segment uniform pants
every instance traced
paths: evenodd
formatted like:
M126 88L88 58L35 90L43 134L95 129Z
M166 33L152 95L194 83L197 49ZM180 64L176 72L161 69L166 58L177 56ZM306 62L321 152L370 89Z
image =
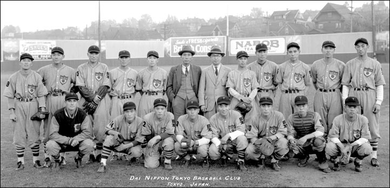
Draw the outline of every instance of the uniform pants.
M286 138L279 138L274 144L274 151L272 155L276 160L280 160L283 156L287 154L289 150L287 144L288 142ZM257 160L260 158L261 154L261 152L257 152L253 143L249 143L247 148L246 149L245 154L246 152L246 159L253 160ZM255 142L258 139L254 139Z
M242 136L237 137L236 139L230 142L230 144L227 144L227 148L226 153L228 157L232 157L234 151L245 150L248 145L248 141L246 137L242 135ZM209 151L209 155L211 160L217 160L221 158L221 152L220 152L218 147L213 143L210 146Z
M103 148L109 148L113 151L129 154L131 156L128 158L137 158L141 157L142 153L142 150L141 145L134 146L125 150L117 150L116 148L122 144L120 143L116 140L114 136L110 135L108 135L105 139L103 144Z
M55 112L59 109L65 107L65 95L58 96L54 96L49 94L46 98L46 104L47 112L49 112L48 118L44 120L43 131L43 138L42 140L44 144L49 140L50 127L51 121Z
M353 96L357 98L358 99L361 106L360 108L359 106L359 112L367 118L369 122L369 128L371 136L371 140L369 141L376 141L376 142L381 138L379 132L379 121L380 113L374 114L372 110L376 102L376 91L371 89L367 91L355 91L351 88L349 95L349 96Z
M40 145L40 129L41 121L33 121L30 119L38 110L38 102L34 99L29 102L21 102L15 99L15 108L16 122L11 121L13 128L13 143L16 148L23 148L23 149L27 147L34 148Z
M203 158L207 157L210 144L205 144L198 147L196 152ZM188 149L182 149L179 142L175 142L175 152L180 156L184 156L188 154ZM190 148L192 148L195 143L195 141L191 140Z
M279 106L279 110L284 116L286 120L289 116L295 112L295 97L301 95L305 95L304 91L303 90L296 93L284 93L284 91L283 90L280 99Z
M326 161L325 146L325 141L316 141L316 139L321 139L319 138L311 138L310 140L309 138L303 146L297 146L301 149L299 149L299 153L295 155L299 158L304 158L307 156L311 154L316 154L317 157L320 163ZM320 146L313 145L315 144L313 143L318 143L320 142L324 143Z
M82 156L90 154L93 150L94 143L93 142L91 139L86 139L82 141L76 146L74 147L70 146L72 145L64 144L60 144L53 140L49 140L46 144L47 152L48 154L54 157L59 155L60 152L73 151L80 151L78 152L82 154Z
M125 104L127 102L133 102L137 105L136 101L135 100L135 96L134 94L131 98L123 99L118 98L117 96L113 97L112 96L111 104L110 113L111 111L110 118L111 116L110 120L112 120L118 116L123 114L123 104ZM137 107L138 110L139 108L139 106L135 106Z
M370 155L372 151L372 148L370 144L368 143L363 143L363 144L359 146L357 145L353 146L351 152L351 157L355 157L361 160L366 157ZM335 143L331 142L328 142L325 149L326 153L326 155L332 158L336 158L337 156L341 156L341 152L340 150ZM348 144L342 144L345 146Z
M139 104L138 112L138 116L141 118L144 118L145 115L153 111L154 107L154 101L159 98L164 98L167 102L168 100L166 95L162 95L162 93L158 93L157 95L149 95L145 93L141 96L141 98Z
M153 151L160 151L158 152L165 151L172 151L174 148L174 140L171 138L173 137L169 137L161 141L153 146ZM157 155L157 157L152 157L147 159L147 156L145 156L145 167L148 168L156 168L158 167L160 163L159 164L160 155ZM164 152L165 158L167 158L167 152Z
M184 99L178 96L176 96L172 102L172 107L175 120L176 121L182 115L186 114L186 106L188 102L189 101L193 100L198 102L198 100L195 96L190 99L186 98L187 99Z
M333 119L337 116L341 114L342 114L342 104L341 93L337 88L335 92L321 92L317 90L314 97L313 107L314 105L314 111L320 114L324 128L324 133L327 135L332 127Z

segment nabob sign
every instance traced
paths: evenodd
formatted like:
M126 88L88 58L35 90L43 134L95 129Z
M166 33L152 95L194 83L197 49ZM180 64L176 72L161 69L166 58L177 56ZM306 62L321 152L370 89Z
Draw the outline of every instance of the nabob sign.
M195 52L196 52L195 56L198 57L207 57L207 53L210 52L212 46L216 45L220 47L223 52L226 53L226 37L222 36L212 36L206 37L208 36L204 37L172 37L170 43L170 56L173 57L180 57L177 52L181 51L183 46L186 45L190 45Z
M245 51L250 55L255 55L255 49L257 44L262 43L266 44L268 48L268 54L281 55L286 53L286 42L285 38L281 37L276 37L274 38L267 38L237 39L231 39L230 42L230 48L229 53L230 51L230 56L234 56L240 51Z

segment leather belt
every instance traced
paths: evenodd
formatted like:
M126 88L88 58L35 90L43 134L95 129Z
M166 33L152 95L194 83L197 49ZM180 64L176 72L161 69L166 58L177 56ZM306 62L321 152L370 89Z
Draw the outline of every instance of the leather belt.
M55 89L49 92L49 94L53 96L60 96L65 95L65 92L60 89L56 90L58 89Z
M353 88L353 90L358 91L367 91L370 89L368 87L364 87L362 88Z
M301 91L297 89L287 89L289 90L285 90L282 92L287 93L298 93Z
M19 100L21 102L29 102L33 100L33 98L17 98L17 100Z
M120 99L126 99L134 97L130 94L123 94L117 97Z
M259 89L258 92L266 92L273 91L271 89Z
M319 88L318 90L321 92L334 92L337 90L335 89L325 89Z
M159 95L157 94L162 93L162 91L146 91L145 93L148 95Z

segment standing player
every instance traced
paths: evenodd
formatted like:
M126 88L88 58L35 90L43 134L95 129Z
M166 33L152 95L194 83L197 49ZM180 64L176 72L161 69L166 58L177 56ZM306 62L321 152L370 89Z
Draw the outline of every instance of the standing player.
M313 84L316 90L314 101L314 111L320 114L321 118L323 122L325 138L332 126L333 119L340 114L342 114L341 88L341 80L343 75L345 64L341 61L337 59L333 58L336 46L332 41L323 41L321 52L324 54L324 58L316 61L312 64L311 69L312 78Z
M32 121L30 118L38 111L46 112L45 99L45 95L47 95L47 91L42 82L42 77L36 72L31 70L32 62L34 59L30 54L25 53L20 56L20 62L21 70L11 75L7 82L4 92L4 96L8 99L8 108L11 114L10 115L11 125L14 127L13 132L13 143L16 147L17 161L17 166L16 170L24 170L24 152L26 145L32 149L34 167L38 168L42 167L39 160L39 149L40 141L39 137L40 133L40 127L41 121Z
M178 53L181 57L183 61L182 65L178 65L171 68L169 73L167 87L167 93L169 100L169 106L172 110L175 117L175 121L182 115L186 113L186 105L188 101L193 100L198 101L198 93L199 83L202 71L200 67L191 63L195 53L192 49L192 47L188 45L189 46L183 46L182 50Z
M152 158L152 160L149 160L149 156L151 156L150 151L152 151L160 153L163 149L165 158L164 163L164 168L168 170L172 170L171 160L174 148L174 141L172 137L174 134L174 129L173 124L174 118L173 114L167 111L167 103L165 99L159 98L153 102L154 107L154 111L147 114L143 118L145 122L141 129L141 136L145 137L147 144L145 151L145 168L158 168L159 164L158 158Z
M216 103L217 99L221 96L227 96L227 92L226 87L228 73L232 70L230 68L221 64L222 57L226 54L221 51L220 46L213 46L208 54L207 54L210 58L212 65L202 70L201 78L199 86L199 103L202 111L207 119L210 119L212 115L214 115L217 111Z
M234 151L237 151L238 155L238 159L237 166L240 170L248 170L245 166L245 150L248 145L248 141L244 134L245 134L245 127L243 118L239 112L230 109L230 100L228 96L223 96L218 98L217 102L218 108L218 112L211 117L210 121L212 132L212 136L211 143L209 150L209 155L211 160L217 160L221 158L222 166L226 166L229 160L233 157Z
M143 143L143 137L140 136L141 132L140 130L144 122L141 117L137 117L136 106L134 102L126 102L123 106L123 114L118 116L111 121L106 127L106 134L107 136L104 141L102 155L101 164L97 172L101 173L106 172L106 162L111 151L122 152L130 155L129 160L130 162L133 157L138 158L142 155L142 151L140 143Z
M167 81L167 72L163 69L157 66L159 55L156 51L150 51L147 53L148 67L140 71L138 75L136 86L136 91L141 91L142 95L139 104L138 116L142 118L147 114L153 111L153 101L158 98L166 98L165 92Z
M135 98L135 93L136 81L138 72L130 67L130 59L131 55L127 50L123 50L119 52L119 58L120 66L110 71L109 76L110 74L110 79L112 88L109 94L112 98L111 108L110 113L111 111L111 119L113 119L122 114L123 114L123 104L130 101L136 103Z
M358 114L358 110L359 102L356 97L348 97L345 101L346 113L338 116L334 118L333 124L334 124L329 133L329 141L326 146L326 151L327 155L334 159L334 170L339 172L340 168L340 156L344 157L350 155L352 157L356 157L354 162L355 166L355 170L358 172L362 172L362 160L371 154L372 148L368 141L371 138L368 126L368 119L362 115ZM349 161L343 161L348 163Z
M109 113L110 99L108 93L111 86L109 78L109 74L107 65L103 63L99 62L100 49L97 45L93 45L88 48L88 53L89 61L78 66L76 74L76 84L82 97L79 104L83 104L84 110L89 114L91 119L96 146L96 150L95 154L91 154L90 157L89 162L96 162L100 161L101 155L101 151L103 147L103 143L105 135L105 127L109 122L110 115Z
M285 120L283 114L277 111L273 110L273 100L269 97L261 97L259 103L260 101L260 113L257 117L252 119L252 122L248 125L251 125L251 130L248 131L246 135L250 143L246 149L246 154L247 158L253 160L257 161L257 166L264 168L265 166L265 160L266 154L261 150L257 144L261 139L265 139L273 145L275 149L272 153L269 153L271 157L272 168L277 171L281 170L278 163L281 158L289 152L287 145L288 142L286 138L287 134L287 125Z
M230 109L234 109L239 102L243 102L252 106L252 109L248 112L244 118L247 120L251 117L257 115L258 109L258 104L255 100L257 93L258 87L258 83L256 77L256 73L252 71L247 69L247 60L249 56L245 51L240 51L236 54L236 58L238 63L238 69L232 70L228 75L228 80L226 85L228 92L232 97L230 105Z
M75 85L76 81L75 74L75 69L68 66L63 63L64 56L64 50L60 47L54 47L51 51L51 55L53 63L40 68L37 72L41 75L43 84L45 85L48 92L46 99L47 110L49 114L48 118L44 120L44 124L43 129L44 130L43 137L43 141L45 153L45 162L44 166L47 167L50 163L50 156L46 152L46 142L48 141L49 135L50 130L49 130L52 117L57 110L65 106L65 95L70 92L77 93L77 88ZM65 157L62 152L61 162L65 164Z
M199 153L203 159L202 167L208 168L209 166L208 156L209 144L211 136L211 129L209 121L203 116L199 115L199 106L198 102L194 101L189 101L186 106L187 106L187 114L181 116L177 119L178 124L176 128L176 135L175 152L182 158L184 158L184 165L187 166L189 165L191 159L194 159L196 154Z
M367 55L367 51L369 47L368 42L365 38L358 38L355 43L355 48L359 56L347 62L346 65L342 80L343 90L342 94L343 102L349 96L355 96L360 102L361 108L359 112L368 118L371 137L370 143L373 151L371 157L371 165L376 167L380 166L377 157L378 142L380 138L379 127L380 108L383 100L383 89L385 82L380 63Z
M255 72L257 77L257 81L259 84L258 94L257 95L256 102L259 103L259 98L267 96L272 98L270 99L274 99L276 91L277 85L276 81L275 81L278 70L278 65L274 62L267 59L266 60L268 53L268 46L263 43L261 43L256 45L256 52L257 60L253 62L248 65L248 69L253 71Z
M285 62L280 65L276 79L276 83L281 85L281 98L279 104L279 111L282 112L286 119L291 114L295 112L294 107L294 100L296 96L301 95L305 95L311 83L310 66L299 60L300 46L296 42L292 42L287 45L287 52L289 56L289 60Z

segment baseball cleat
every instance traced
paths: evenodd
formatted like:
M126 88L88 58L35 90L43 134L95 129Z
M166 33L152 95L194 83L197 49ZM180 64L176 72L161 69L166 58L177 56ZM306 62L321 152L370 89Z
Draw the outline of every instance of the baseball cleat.
M44 161L44 163L43 167L48 168L50 167L51 163L51 161L49 157L46 157Z
M64 156L61 156L60 158L60 162L61 166L65 166L66 165L66 161Z
M17 171L25 169L24 168L24 163L23 165L21 161L20 161L18 162L17 163L17 168L16 169Z
M334 162L334 166L333 166L332 170L336 171L340 171L341 170L341 166L340 166L339 162L335 161L337 162Z
M262 169L265 169L265 159L260 159L256 161L256 167L258 167Z
M43 168L43 166L41 165L39 160L36 160L34 163L33 167L36 168Z
M106 171L106 165L102 165L104 164L102 162L98 170L96 171L99 173L105 173Z
M298 164L297 163L298 167L305 167L306 166L308 161L310 157L309 155L306 155L305 158L300 158Z
M238 161L237 165L238 169L240 169L242 171L247 171L247 167L246 169L244 161Z
M164 163L164 168L168 170L172 170L173 169L171 165L171 163Z
M55 160L54 164L52 165L51 170L53 170L58 171L60 168L61 164L59 160Z
M98 154L96 157L95 162L101 162L101 154Z
M92 154L90 154L89 156L89 160L85 163L89 164L92 163L96 161L95 156Z
M375 167L379 167L379 163L377 158L372 158L371 161L371 165ZM355 161L356 161L356 160L355 159Z
M272 163L272 169L274 169L276 171L280 171L281 168L278 164L278 162L274 162L276 163Z
M77 168L82 167L82 158L79 156L75 156L74 161L75 159L76 167Z
M356 158L354 162L355 167L355 171L360 172L362 172L362 161Z
M113 155L110 161L117 160L118 160L118 155L117 154L113 154Z

